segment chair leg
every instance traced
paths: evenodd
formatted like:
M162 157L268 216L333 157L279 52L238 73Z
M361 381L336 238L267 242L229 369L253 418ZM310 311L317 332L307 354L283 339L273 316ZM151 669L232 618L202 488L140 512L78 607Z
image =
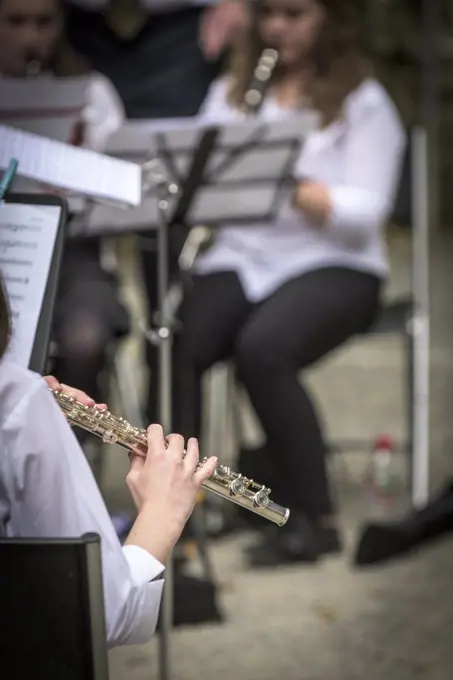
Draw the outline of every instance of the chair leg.
M223 371L224 367L219 365L212 369L207 376L207 406L204 416L206 424L204 435L206 450L208 455L215 455L224 461L226 452L225 443L227 441L228 429L229 394L228 373L224 376Z
M412 328L408 328L403 337L404 349L406 360L405 362L404 389L406 396L406 418L407 424L406 445L407 461L408 487L411 494L411 499L413 496L413 471L414 433L414 421L415 415L414 411L415 407L414 399L415 395L414 374L414 340Z
M112 358L113 375L121 405L122 411L127 421L136 427L145 428L145 421L136 383L132 380L133 371L129 363L122 354L121 348L116 347Z

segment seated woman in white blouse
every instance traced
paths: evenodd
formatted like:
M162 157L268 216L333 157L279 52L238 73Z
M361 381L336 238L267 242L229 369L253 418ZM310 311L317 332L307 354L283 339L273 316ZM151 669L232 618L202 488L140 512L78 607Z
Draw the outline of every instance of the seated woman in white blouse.
M0 0L0 76L24 78L27 74L29 64L39 64L42 72L58 77L85 77L87 81L86 106L70 140L64 140L102 153L109 136L124 122L124 113L121 101L112 84L107 78L91 69L88 63L69 46L65 33L65 9L62 0ZM64 383L77 384L81 389L99 399L98 378L104 366L108 345L127 322L126 313L118 298L117 281L101 267L99 238L69 238L64 255L54 326L54 337L58 345L57 361L53 370Z
M264 565L290 561L316 561L322 554L340 550L341 543L326 471L326 445L321 421L307 389L299 380L299 371L317 362L356 334L367 331L378 313L381 288L389 272L383 234L394 201L406 139L397 111L382 86L372 77L372 69L361 48L361 27L350 0L261 0L250 31L234 53L230 73L213 84L201 113L207 122L236 121L261 50L270 44L279 50L280 59L259 115L266 120L287 118L307 106L321 112L322 126L308 138L294 172L299 181L291 205L286 207L275 224L222 227L213 246L198 258L195 280L184 309L184 356L196 386L199 376L216 362L231 356L267 438L267 447L277 463L278 478L273 481L275 498L293 510L288 524L250 552L253 565ZM193 434L198 431L199 423L184 423L181 432ZM184 399L182 414L195 402L193 392Z
M62 388L54 378L46 378L47 385L41 377L10 362L5 356L9 339L9 310L3 287L0 283L0 536L32 538L74 538L93 531L101 537L102 560L107 635L109 646L147 642L155 631L162 593L164 566L192 510L201 485L214 471L217 459L210 459L197 471L199 458L197 441L190 440L184 457L184 439L176 434L167 437L169 444L166 449L161 426L153 425L148 428L148 454L146 458L133 455L127 483L139 513L125 545L121 546L84 454L49 389ZM64 386L64 391L92 407L95 403L83 393Z

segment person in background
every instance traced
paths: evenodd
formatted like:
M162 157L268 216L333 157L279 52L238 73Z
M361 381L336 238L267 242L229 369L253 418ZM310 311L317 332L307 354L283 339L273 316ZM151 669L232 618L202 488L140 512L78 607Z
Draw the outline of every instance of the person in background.
M382 287L389 268L383 233L394 203L406 141L399 115L383 87L374 79L372 66L363 49L365 34L353 0L264 0L257 4L249 32L237 43L227 74L214 82L200 111L200 118L209 124L240 120L242 105L262 48L270 45L279 51L279 61L259 115L265 120L286 119L308 109L320 112L320 128L308 136L295 168L296 187L290 204L285 206L274 224L232 225L220 229L212 246L198 257L193 285L183 307L183 364L192 367L193 384L191 390L187 378L182 382L182 421L173 423L184 435L200 433L200 414L195 412L201 375L217 362L231 357L267 438L266 448L275 463L275 478L270 480L276 501L292 509L288 523L248 551L253 566L272 565L295 561L314 562L324 555L341 550L341 537L326 468L327 447L321 418L305 384L300 381L300 371L312 366L355 335L367 331L378 313Z
M245 28L248 18L244 0L68 0L68 37L78 51L89 59L94 68L108 76L121 96L128 118L161 118L190 116L196 114L211 82L218 73L220 58L232 39Z
M90 60L93 66L112 80L122 99L127 117L133 119L177 118L196 115L211 83L218 74L223 54L233 39L244 31L248 22L246 0L68 0L69 15L68 34L73 46ZM157 291L157 244L154 232L144 232L140 245L144 285L147 293L148 315L151 320L158 306ZM147 359L151 374L146 417L152 422L158 418L158 354L155 347L147 344ZM170 236L170 269L172 277L177 277L177 261L182 243L181 235L173 230Z
M31 538L77 538L92 531L101 537L101 544L107 635L109 646L147 642L155 631L162 593L164 566L192 510L201 485L214 471L217 459L211 458L199 468L198 443L194 440L189 441L184 455L184 439L178 435L167 436L168 449L160 425L153 425L148 428L148 451L146 459L131 453L131 465L126 482L139 512L123 548L120 544L89 466L69 425L49 389L61 390L88 406L95 406L95 401L82 392L62 385L53 376L45 379L11 362L6 356L10 334L10 315L6 293L0 280L0 450L0 536Z
M73 50L67 41L65 31L65 8L60 0L0 0L0 72L1 76L26 77L29 63L39 64L41 71L59 77L83 76L87 77L87 104L72 142L98 152L102 151L110 134L120 126L124 119L123 105L111 82L102 74L92 71L87 61ZM78 383L82 390L100 400L99 377L105 365L107 347L118 331L127 322L127 313L118 299L117 282L101 265L101 243L97 238L69 238L63 259L55 319L54 336L57 346L54 371L60 380L68 384Z

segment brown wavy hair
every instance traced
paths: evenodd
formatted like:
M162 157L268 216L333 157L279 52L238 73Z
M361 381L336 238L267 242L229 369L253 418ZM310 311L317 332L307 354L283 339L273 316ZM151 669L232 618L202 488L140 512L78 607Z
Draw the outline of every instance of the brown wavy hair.
M0 275L0 361L5 354L9 344L11 332L11 317L9 303L4 283Z
M358 0L315 0L325 9L326 15L312 50L310 57L313 67L313 75L308 85L307 96L312 107L320 112L324 126L328 125L340 115L344 101L365 79L373 74L373 67L365 49L366 39L366 27ZM242 105L260 55L265 46L260 39L256 14L257 8L252 10L254 15L250 30L241 42L236 44L231 54L229 68L231 79L228 100L231 105L238 108ZM257 0L256 5L262 1Z

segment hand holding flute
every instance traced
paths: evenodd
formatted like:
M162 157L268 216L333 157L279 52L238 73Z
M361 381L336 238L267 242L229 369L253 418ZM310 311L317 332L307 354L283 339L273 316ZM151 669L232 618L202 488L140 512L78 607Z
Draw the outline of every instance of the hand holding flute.
M210 458L199 465L198 441L190 439L185 452L184 439L178 435L170 435L165 439L161 425L151 425L147 431L147 445L146 456L141 450L130 454L131 466L126 478L126 482L139 514L125 543L143 548L163 564L166 563L193 510L199 490L209 477L213 475L217 464L217 458ZM97 404L82 391L59 384L55 378L49 376L44 379L52 392L60 392L86 407L107 411L106 404Z
M76 392L70 388L54 389L48 381L57 402L71 424L78 426L103 439L105 443L119 445L141 457L147 457L149 448L149 431L135 427L122 418L115 416L107 410L96 405L84 394L84 402L77 399ZM279 505L270 498L271 490L265 486L243 476L224 465L216 465L211 474L201 482L201 486L207 490L257 514L280 526L286 524L290 513L289 509ZM194 470L194 474L200 469L210 470L212 458L202 460ZM163 440L164 446L169 447L169 438ZM187 455L183 449L182 456Z

